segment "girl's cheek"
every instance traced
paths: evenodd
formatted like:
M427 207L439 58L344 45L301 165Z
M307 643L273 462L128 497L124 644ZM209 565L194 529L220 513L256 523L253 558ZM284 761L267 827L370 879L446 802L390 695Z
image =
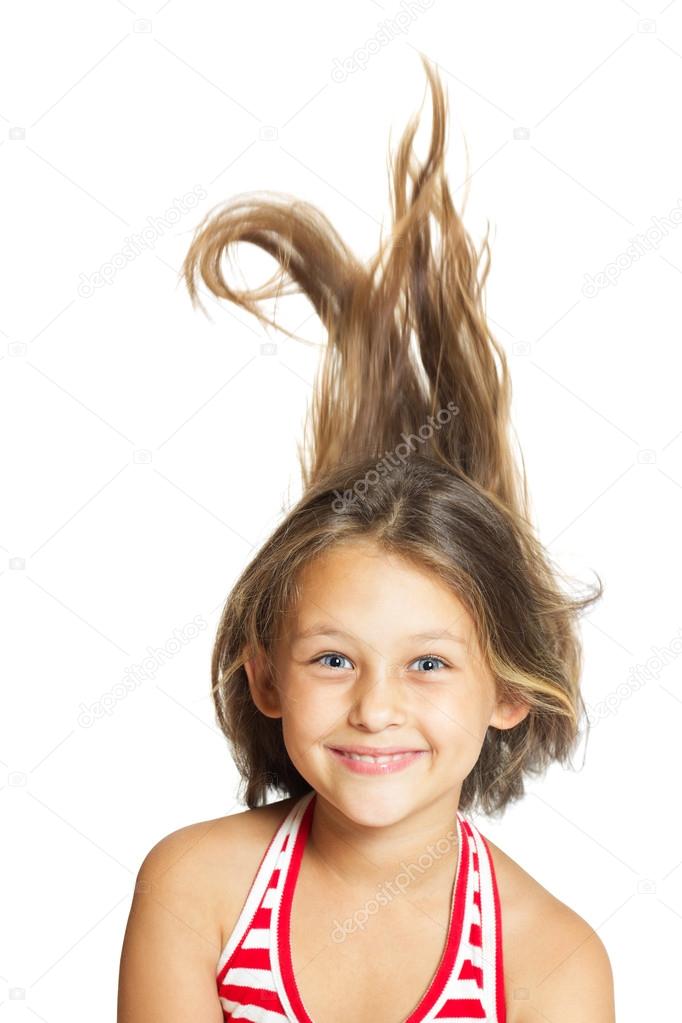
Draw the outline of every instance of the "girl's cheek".
M289 688L284 705L284 718L292 730L302 733L317 735L334 727L348 701L319 686L296 685Z

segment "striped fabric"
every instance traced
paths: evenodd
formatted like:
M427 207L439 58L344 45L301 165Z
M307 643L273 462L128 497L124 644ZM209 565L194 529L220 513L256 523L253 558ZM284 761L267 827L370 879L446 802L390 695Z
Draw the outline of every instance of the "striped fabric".
M290 942L290 918L294 890L314 810L316 792L305 794L293 807L276 832L264 854L241 913L217 963L217 986L225 1021L248 1021L252 1023L313 1023L303 1006L293 973ZM449 930L438 969L416 1008L403 1023L487 1021L505 1023L500 898L488 845L474 824L457 811L458 859L456 878L452 894Z

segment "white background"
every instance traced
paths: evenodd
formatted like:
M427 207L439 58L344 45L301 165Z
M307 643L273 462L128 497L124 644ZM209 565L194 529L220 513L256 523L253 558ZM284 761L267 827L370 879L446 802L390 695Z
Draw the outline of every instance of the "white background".
M234 580L298 494L295 453L319 351L262 328L239 310L205 299L210 318L193 309L177 274L195 226L206 212L240 190L283 191L318 204L363 259L371 256L389 223L386 155L423 101L422 156L431 111L418 50L437 63L450 97L449 175L455 202L461 204L468 146L470 180L465 223L478 242L490 220L493 261L486 296L491 328L509 355L514 389L514 422L526 460L539 533L560 565L588 584L600 573L606 596L584 622L584 696L595 720L571 770L552 768L500 821L476 820L482 831L598 931L614 964L619 1022L679 1016L677 984L682 914L682 843L679 826L680 649L679 525L682 508L682 416L679 399L682 181L678 101L682 84L682 3L579 2L568 4L436 1L427 6L374 2L223 5L170 0L161 4L18 3L5 8L0 46L0 407L2 414L0 581L3 668L0 797L3 825L0 1020L114 1020L118 959L137 869L150 846L179 826L237 811L238 778L209 700L209 659L220 608ZM282 324L319 344L325 339L311 308L297 296L277 304ZM260 284L276 265L243 246L234 256L249 285ZM111 274L125 243L152 225L149 246ZM114 688L145 662L150 673L122 699ZM197 615L206 626L174 649L174 630L184 631ZM178 203L198 187L207 195L184 214ZM611 284L590 289L584 285L611 265ZM342 82L331 75L339 60L351 68ZM379 43L381 25L396 38Z

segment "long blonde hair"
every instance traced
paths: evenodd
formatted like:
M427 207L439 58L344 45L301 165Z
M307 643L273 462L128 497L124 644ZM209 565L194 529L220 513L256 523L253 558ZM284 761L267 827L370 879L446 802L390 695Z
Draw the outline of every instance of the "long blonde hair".
M392 232L367 265L358 261L321 210L287 196L242 194L208 214L197 229L181 270L194 306L200 304L196 275L214 295L240 305L264 323L278 327L258 305L278 294L301 291L308 297L328 334L298 455L304 493L241 574L224 604L213 653L212 688L218 722L227 738L251 808L266 802L269 789L293 797L311 789L292 764L283 741L281 720L263 716L252 701L243 664L254 651L263 650L274 677L272 650L283 615L297 604L301 568L333 546L362 538L436 573L463 603L473 620L479 645L501 698L528 705L530 713L512 729L488 728L476 765L461 787L460 809L495 814L524 793L523 776L543 771L553 760L567 762L577 743L583 705L580 689L582 655L577 617L603 594L601 579L593 594L573 598L559 585L562 577L537 538L531 522L525 468L514 458L510 419L511 387L505 352L488 330L482 296L491 261L487 235L478 253L453 205L445 173L447 103L438 75L422 55L432 99L432 130L428 156L419 164L412 149L419 118L410 119L390 168ZM254 243L279 261L280 271L259 289L235 291L225 280L220 257L236 242Z

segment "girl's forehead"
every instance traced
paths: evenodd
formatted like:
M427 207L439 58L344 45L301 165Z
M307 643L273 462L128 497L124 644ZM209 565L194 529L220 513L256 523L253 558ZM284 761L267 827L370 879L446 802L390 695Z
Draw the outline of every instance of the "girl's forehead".
M371 636L378 632L387 637L411 635L417 638L440 637L467 644L472 636L473 621L465 605L454 591L433 570L413 564L395 555L375 550L368 555L362 550L332 550L322 556L299 577L298 600L286 615L285 630L290 640L306 638L319 634L332 635L344 633Z
M322 580L328 578L330 572L346 573L350 571L370 576L390 573L432 582L436 586L440 580L434 570L394 551L387 551L371 541L358 540L335 545L309 561L299 574L299 578Z
M353 597L365 596L370 600L377 596L396 597L396 586L403 592L407 590L416 591L424 598L439 603L444 602L466 614L465 606L456 592L432 567L396 553L383 550L375 545L355 543L336 546L317 556L300 571L298 577L299 608L306 600L314 601L316 591L324 591L342 597L354 583Z

